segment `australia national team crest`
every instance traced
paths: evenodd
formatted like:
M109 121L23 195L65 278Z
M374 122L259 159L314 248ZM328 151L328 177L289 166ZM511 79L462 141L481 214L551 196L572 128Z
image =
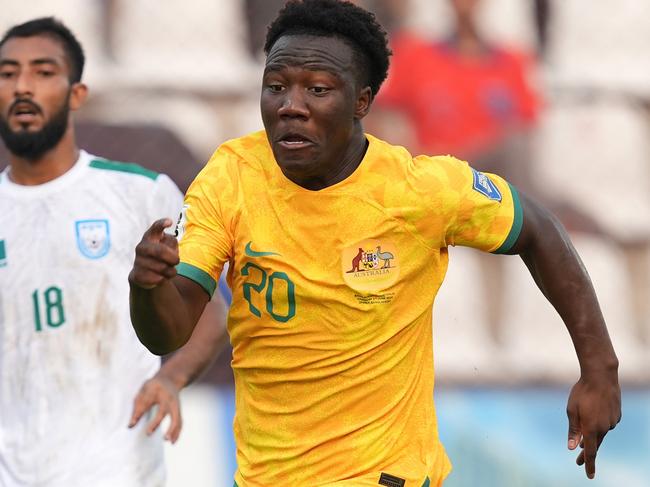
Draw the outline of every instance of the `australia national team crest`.
M342 256L342 268L343 278L350 287L358 291L375 292L385 290L395 282L399 275L399 263L396 248L388 241L368 239L344 249Z
M473 189L482 194L491 200L500 201L502 200L502 196L499 190L492 180L486 175L472 168L473 174Z
M90 259L97 259L105 256L108 252L110 248L110 239L109 224L108 220L100 219L95 220L81 220L75 222L77 244L80 251L84 256Z

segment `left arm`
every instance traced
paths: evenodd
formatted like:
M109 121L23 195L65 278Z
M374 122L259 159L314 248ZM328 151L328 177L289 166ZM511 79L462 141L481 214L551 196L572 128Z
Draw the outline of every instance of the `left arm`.
M217 291L210 302L206 306L188 342L168 359L154 376L144 383L135 398L129 427L135 426L142 416L154 406L158 406L157 413L147 426L147 434L152 434L158 427L166 415L170 416L170 424L164 438L175 443L179 437L182 425L179 396L181 390L201 376L215 360L229 339L226 330L226 305L221 294Z
M523 226L518 239L508 253L519 254L533 277L537 285L562 318L571 337L580 365L580 378L571 390L567 407L569 423L568 447L572 450L579 446L583 449L577 459L578 466L584 464L587 476L592 479L595 474L595 461L597 450L608 431L614 428L621 418L621 395L618 380L618 363L594 289L586 270L562 225L551 213L521 194L523 214Z

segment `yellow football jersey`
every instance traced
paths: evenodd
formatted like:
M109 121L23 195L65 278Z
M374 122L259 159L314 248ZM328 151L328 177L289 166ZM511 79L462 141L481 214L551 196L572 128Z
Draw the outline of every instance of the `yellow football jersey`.
M439 486L452 467L439 441L433 400L432 305L448 266L447 246L466 245L493 252L507 251L518 237L523 218L516 191L499 177L480 173L453 157L412 157L404 148L392 146L368 135L369 146L362 162L349 178L317 192L303 188L286 178L275 161L264 131L222 144L188 190L179 231L181 235L179 273L199 283L212 295L224 263L229 260L228 282L234 294L227 324L233 348L232 365L236 388L235 432L238 468L235 480L238 487L305 486Z

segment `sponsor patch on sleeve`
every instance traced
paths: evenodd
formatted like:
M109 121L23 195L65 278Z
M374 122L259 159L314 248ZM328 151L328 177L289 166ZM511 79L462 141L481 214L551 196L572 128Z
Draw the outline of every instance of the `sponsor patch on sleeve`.
M478 192L482 194L491 200L500 201L502 200L502 196L497 186L492 182L488 176L472 168L473 174L473 189Z
M185 228L187 220L187 211L189 208L189 204L184 204L180 213L173 233L178 241L180 241L185 232Z

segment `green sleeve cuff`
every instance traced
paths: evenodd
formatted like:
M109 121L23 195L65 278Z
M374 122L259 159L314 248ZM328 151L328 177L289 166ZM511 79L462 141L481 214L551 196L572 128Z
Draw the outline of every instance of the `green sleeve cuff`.
M177 273L182 276L187 278L197 283L207 292L210 297L212 297L217 286L217 282L206 272L192 265L181 262L176 267Z
M513 222L509 233L505 240L500 247L492 252L496 254L504 254L510 251L518 239L523 225L523 212L518 193L515 187L508 183L511 193L513 201L514 213Z

